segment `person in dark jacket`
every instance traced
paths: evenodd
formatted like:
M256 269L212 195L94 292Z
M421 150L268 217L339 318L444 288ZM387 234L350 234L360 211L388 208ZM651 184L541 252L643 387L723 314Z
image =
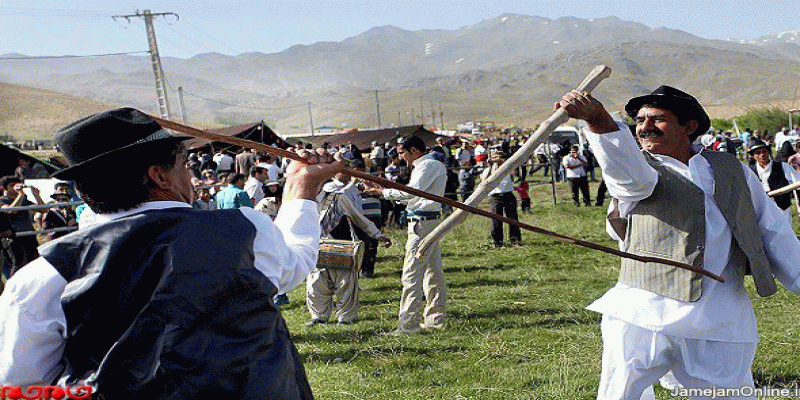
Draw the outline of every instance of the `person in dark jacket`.
M0 362L0 379L4 384L29 385L48 383L71 386L89 385L100 399L177 399L200 398L271 399L313 399L303 366L283 320L272 300L274 294L283 293L300 283L315 268L320 232L315 197L323 182L344 167L342 162L315 165L291 164L282 207L274 223L267 215L249 208L209 211L192 209L193 191L186 165L187 153L182 141L137 109L123 108L92 115L61 129L54 138L70 165L53 176L73 181L82 198L98 216L95 224L41 246L40 256L8 281L0 300L0 354L23 355Z

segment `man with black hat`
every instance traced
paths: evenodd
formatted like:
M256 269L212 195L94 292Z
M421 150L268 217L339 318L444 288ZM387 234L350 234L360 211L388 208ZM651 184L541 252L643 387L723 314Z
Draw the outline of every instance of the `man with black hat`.
M795 182L800 181L800 174L796 171L787 163L772 160L769 145L760 140L756 140L747 152L751 155L756 162L749 167L755 172L762 184L765 192L767 192L781 188ZM790 206L793 193L796 197L797 191L793 191L772 197L778 207L791 224L792 216Z
M190 208L193 194L183 141L160 127L152 118L136 110L128 108L99 113L80 120L60 130L54 139L71 166L53 176L73 181L82 198L98 215L97 223L40 247L40 256L9 280L0 302L0 382L16 386L52 382L67 385L90 385L105 398L237 398L309 399L313 397L300 360L281 315L272 302L272 295L301 283L307 274L315 269L320 234L315 197L322 183L343 167L342 162L320 165L292 164L284 195L285 202L274 223L264 214L249 208L207 211Z
M710 127L709 117L695 98L675 88L663 85L650 94L630 99L625 110L635 121L640 151L627 126L614 121L600 102L586 92L570 91L554 107L563 108L570 116L587 121L586 136L603 172L603 177L613 198L609 209L607 232L620 243L621 250L643 255L657 255L701 267L724 278L725 284L686 270L664 265L623 259L619 279L615 286L587 308L604 314L601 325L604 347L598 399L630 399L653 398L652 384L670 370L685 389L738 388L753 386L751 367L758 340L755 316L742 281L748 264L759 296L768 296L776 292L775 277L789 290L800 292L800 245L790 225L765 194L756 176L730 153L703 150L690 144Z

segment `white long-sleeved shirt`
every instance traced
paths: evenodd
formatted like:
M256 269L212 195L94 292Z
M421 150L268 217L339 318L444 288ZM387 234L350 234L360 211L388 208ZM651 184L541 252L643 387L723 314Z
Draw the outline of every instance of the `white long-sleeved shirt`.
M565 174L566 178L579 178L583 176L586 176L586 172L583 166L587 161L585 157L579 154L577 158L569 154L562 158L562 163L565 168ZM572 166L576 166L576 168L568 168Z
M66 320L60 299L68 282L41 256L23 268L8 281L0 298L0 383L15 385L28 385L48 382L55 376L63 352L67 329ZM316 202L306 200L293 200L284 203L274 223L266 214L246 207L238 209L257 228L253 248L255 259L254 265L283 293L303 282L307 274L316 270L320 232ZM145 203L129 211L110 214L97 214L96 225L129 215L150 210L191 207L185 203L169 201Z
M770 161L765 168L757 163L755 164L758 177L760 180L765 192L769 192L772 190L769 186L768 179L772 171L772 166L775 161ZM782 167L785 179L791 184L800 181L800 174L790 165L788 163L782 162ZM789 207L785 210L781 210L781 211L791 224L792 219L791 212L791 207Z
M444 195L446 184L446 168L444 164L432 158L431 154L425 154L412 162L413 168L410 176L410 180L407 186L440 196ZM385 199L399 201L407 204L407 212L426 211L441 211L441 205L437 202L412 195L403 191L385 188L382 192L382 195Z
M727 282L721 283L704 276L702 280L702 295L697 302L684 302L658 295L645 290L631 287L619 282L600 298L591 304L588 309L612 316L643 328L683 338L744 343L757 343L758 339L755 316L741 278L735 274L736 266L730 263L732 233L714 198L714 176L709 163L698 153L685 164L668 156L653 155L666 166L688 178L705 193L705 246L703 268L724 278ZM626 217L636 204L651 195L658 179L657 172L647 163L626 125L619 125L619 132L598 135L586 130L586 136L602 170L610 194L615 198L609 208L609 212L618 211L621 217ZM788 289L800 293L800 245L790 225L766 195L757 177L742 163L767 256L772 266L775 277ZM606 228L611 236L622 243L611 227Z
M506 175L498 184L498 186L493 189L489 192L490 195L501 194L514 191L514 184L513 180L510 175ZM491 175L495 171L500 168L501 164L494 163L491 167L484 169L481 175L481 179L484 180L488 179Z

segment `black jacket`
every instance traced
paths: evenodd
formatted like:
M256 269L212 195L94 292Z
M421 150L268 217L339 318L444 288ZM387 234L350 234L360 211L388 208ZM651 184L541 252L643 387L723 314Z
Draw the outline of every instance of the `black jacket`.
M203 211L188 208L150 211L133 215L68 235L43 247L41 254L69 282L62 296L62 306L66 315L67 336L63 360L66 367L58 382L73 385L90 384L107 399L187 399L210 398L253 399L312 399L305 373L282 316L271 300L277 289L263 274L254 268L253 242L256 229L238 210Z

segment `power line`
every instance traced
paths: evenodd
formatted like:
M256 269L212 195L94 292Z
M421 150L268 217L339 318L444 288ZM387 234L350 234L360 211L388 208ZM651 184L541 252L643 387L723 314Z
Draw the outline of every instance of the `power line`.
M193 24L187 20L182 21L187 24L194 29L204 35L222 45L230 50L232 50L232 55L234 55L241 52L234 49L230 46L203 30L199 27Z
M184 89L183 92L188 95L207 101L224 105L241 108L257 110L276 111L291 109L302 107L306 107L307 104L299 104L287 106L270 108L268 107L264 107L248 106L237 104L230 103L219 100L208 98L191 92Z
M0 57L0 60L22 60L45 59L56 59L79 58L101 57L108 56L113 56L124 55L137 54L148 53L148 51L137 51L133 52L129 52L109 53L102 54L82 55L74 55L52 56L37 56L15 57Z
M96 18L106 18L112 13L107 11L89 10L65 9L53 9L30 7L0 7L0 13L7 15L17 15L38 18L50 16L57 17L73 17Z

